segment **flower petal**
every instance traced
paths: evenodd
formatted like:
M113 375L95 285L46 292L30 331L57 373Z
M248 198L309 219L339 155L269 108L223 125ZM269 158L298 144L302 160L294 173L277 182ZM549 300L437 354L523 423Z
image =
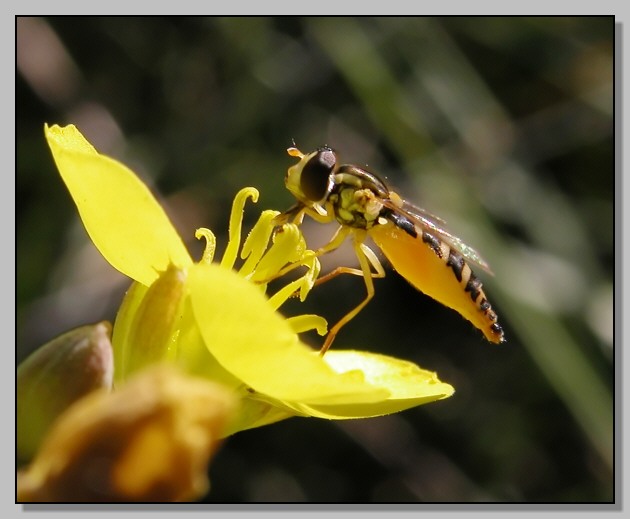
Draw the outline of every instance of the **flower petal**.
M387 389L391 395L382 401L370 403L347 403L330 398L328 402L316 405L299 405L296 409L312 416L331 419L365 418L394 413L413 407L449 397L454 393L454 388L449 384L440 381L434 372L424 370L411 362L383 355L360 351L348 350L329 350L323 358L336 372L345 373L360 370L369 384Z
M277 404L250 398L241 399L237 414L230 422L224 433L225 438L241 431L272 424L289 418L295 417L297 413L293 410Z
M389 390L372 386L355 373L338 374L311 349L301 343L288 322L270 306L267 299L256 286L240 277L236 273L211 264L194 264L189 271L189 283L192 306L202 336L209 350L222 366L256 392L281 401L316 403L327 402L331 397L336 402L376 402L387 398Z
M45 131L47 140L60 173L75 202L84 225L94 244L112 266L133 279L148 286L170 264L183 268L187 267L192 261L180 237L162 208L144 183L130 170L119 162L98 153L72 124L63 128L56 125L49 127L45 125Z

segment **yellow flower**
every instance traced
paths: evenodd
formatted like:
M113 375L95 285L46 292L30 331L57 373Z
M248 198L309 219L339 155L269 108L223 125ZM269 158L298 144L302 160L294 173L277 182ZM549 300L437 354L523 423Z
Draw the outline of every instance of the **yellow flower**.
M198 230L197 236L206 239L206 250L200 262L194 262L164 211L147 188L126 166L97 152L73 125L45 127L46 136L60 173L77 206L84 225L94 244L111 265L134 280L118 312L113 333L115 386L121 384L131 373L166 359L184 368L187 372L216 381L233 390L241 401L240 412L229 433L278 421L296 415L336 419L369 417L391 413L450 396L454 388L439 381L436 375L408 362L367 352L331 350L323 358L299 340L298 333L313 328L325 334L325 320L313 315L284 318L277 310L296 290L304 300L319 273L319 262L307 248L298 228L288 223L274 233L272 218L279 213L265 210L241 247L242 214L246 200L259 198L256 189L244 188L235 198L230 223L230 240L220 263L213 262L215 239L209 229ZM306 273L271 296L265 295L266 283L288 264L298 262L306 267ZM240 251L241 267L234 267Z

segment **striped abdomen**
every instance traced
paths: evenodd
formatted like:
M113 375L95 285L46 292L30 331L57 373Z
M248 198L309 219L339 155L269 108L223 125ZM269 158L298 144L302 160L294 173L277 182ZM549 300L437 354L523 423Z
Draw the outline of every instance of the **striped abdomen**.
M370 229L369 234L391 263L394 268L417 289L458 312L484 333L485 337L494 344L504 342L503 328L497 323L497 317L486 297L481 282L474 274L461 254L441 240L416 226L412 229L407 225L397 225L390 221L383 225L377 225Z

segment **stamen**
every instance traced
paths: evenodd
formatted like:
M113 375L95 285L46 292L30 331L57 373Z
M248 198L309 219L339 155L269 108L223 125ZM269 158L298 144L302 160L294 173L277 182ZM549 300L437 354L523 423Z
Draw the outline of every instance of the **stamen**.
M242 276L247 277L253 272L267 249L270 237L275 227L273 220L279 213L278 211L266 210L261 213L258 220L248 235L243 245L241 252L241 258L246 260L239 272Z
M252 187L247 187L240 190L237 194L234 200L230 217L229 230L229 241L222 259L220 265L225 268L232 269L236 260L239 247L240 247L242 222L244 206L248 198L252 199L255 204L258 200L259 194L258 190Z
M276 311L281 306L297 292L301 287L302 279L298 279L291 282L279 290L272 296L269 298L268 302Z
M213 260L216 247L216 238L212 231L206 228L200 228L196 230L195 235L196 239L200 239L204 238L206 240L206 244L200 263L210 264Z
M300 301L304 302L308 293L310 292L319 276L321 269L321 264L317 256L314 255L311 251L307 251L302 260L302 264L307 268L307 272L301 277L302 283L300 290Z
M285 224L282 228L282 232L279 232L274 235L272 244L258 263L250 279L255 282L264 283L276 278L280 273L285 265L301 261L304 256L306 249L306 245L303 237L298 227L292 224Z
M298 316L287 318L287 320L295 333L301 333L312 330L316 330L318 334L322 336L327 333L327 322L323 317L312 314L304 314Z

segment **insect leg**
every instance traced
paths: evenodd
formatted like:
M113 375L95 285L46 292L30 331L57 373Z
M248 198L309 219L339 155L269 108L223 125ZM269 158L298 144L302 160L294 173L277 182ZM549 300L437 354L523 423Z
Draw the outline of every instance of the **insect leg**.
M373 251L362 243L362 238L355 234L353 246L361 267L361 272L365 282L367 293L365 299L343 317L329 330L324 343L319 353L322 357L330 347L339 330L360 312L374 296L375 291L374 289L373 278L385 277L385 271ZM371 271L371 265L376 269L376 274ZM348 269L352 271L357 269Z
M325 275L321 276L315 281L313 286L317 286L331 280L341 274L349 274L359 276L364 276L365 274L363 270L349 267L338 267ZM369 275L373 278L381 278L385 277L385 271L380 262L374 253L369 247L362 243L360 246L362 251L367 257L375 272L371 271Z

